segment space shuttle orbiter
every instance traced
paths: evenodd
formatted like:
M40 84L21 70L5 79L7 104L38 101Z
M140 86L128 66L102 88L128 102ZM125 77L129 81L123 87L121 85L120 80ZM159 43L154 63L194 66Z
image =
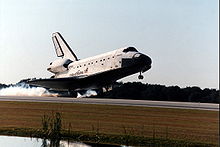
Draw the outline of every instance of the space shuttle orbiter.
M47 79L36 79L26 82L31 85L40 86L47 88L58 90L78 91L82 90L93 89L98 89L108 85L110 85L119 79L137 73L141 73L138 77L139 79L143 79L142 73L150 69L152 64L151 58L137 51L137 49L133 47L126 47L102 54L84 59L79 60L61 35L61 34L57 32L52 34L52 38L58 59L53 62L51 62L47 70L54 74L52 77Z

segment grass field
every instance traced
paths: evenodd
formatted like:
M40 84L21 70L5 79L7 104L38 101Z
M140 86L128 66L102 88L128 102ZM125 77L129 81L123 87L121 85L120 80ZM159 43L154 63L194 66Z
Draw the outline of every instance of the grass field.
M0 102L0 129L28 128L35 128L33 129L41 128L41 119L44 114L49 115L58 111L62 115L63 129L84 132L96 132L108 134L126 134L140 136L160 138L177 139L205 143L218 144L219 134L219 112L213 111L183 109L154 108L146 107L119 106L86 104L42 103L20 102Z

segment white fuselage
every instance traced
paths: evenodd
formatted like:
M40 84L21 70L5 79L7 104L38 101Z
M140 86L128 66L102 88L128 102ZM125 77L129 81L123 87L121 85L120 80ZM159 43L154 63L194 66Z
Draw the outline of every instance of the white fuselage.
M117 69L122 67L122 58L124 58L131 59L135 54L139 54L139 53L135 51L131 52L122 52L124 51L122 50L126 48L120 48L122 49L119 49L109 52L95 56L84 59L77 61L75 61L69 64L67 70L62 72L55 73L54 79L55 78L73 77L78 76L76 77L83 76L87 76L102 72L113 70Z

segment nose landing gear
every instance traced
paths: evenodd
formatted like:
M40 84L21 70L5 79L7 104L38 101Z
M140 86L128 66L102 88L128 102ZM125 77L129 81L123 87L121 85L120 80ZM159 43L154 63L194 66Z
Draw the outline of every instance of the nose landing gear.
M138 79L142 79L141 80L144 78L143 74L142 76L140 71L140 76L139 74Z

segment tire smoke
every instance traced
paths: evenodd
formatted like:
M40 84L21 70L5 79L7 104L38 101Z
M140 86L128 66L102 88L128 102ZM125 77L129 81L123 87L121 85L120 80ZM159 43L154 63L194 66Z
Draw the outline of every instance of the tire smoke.
M97 95L97 92L93 90L88 90L83 94L82 95L79 93L77 93L77 98L83 98Z
M47 90L47 89L40 87L31 87L27 84L23 83L19 83L19 84L14 85L6 88L0 89L0 96L46 96L57 97L58 95L58 93L52 93Z

